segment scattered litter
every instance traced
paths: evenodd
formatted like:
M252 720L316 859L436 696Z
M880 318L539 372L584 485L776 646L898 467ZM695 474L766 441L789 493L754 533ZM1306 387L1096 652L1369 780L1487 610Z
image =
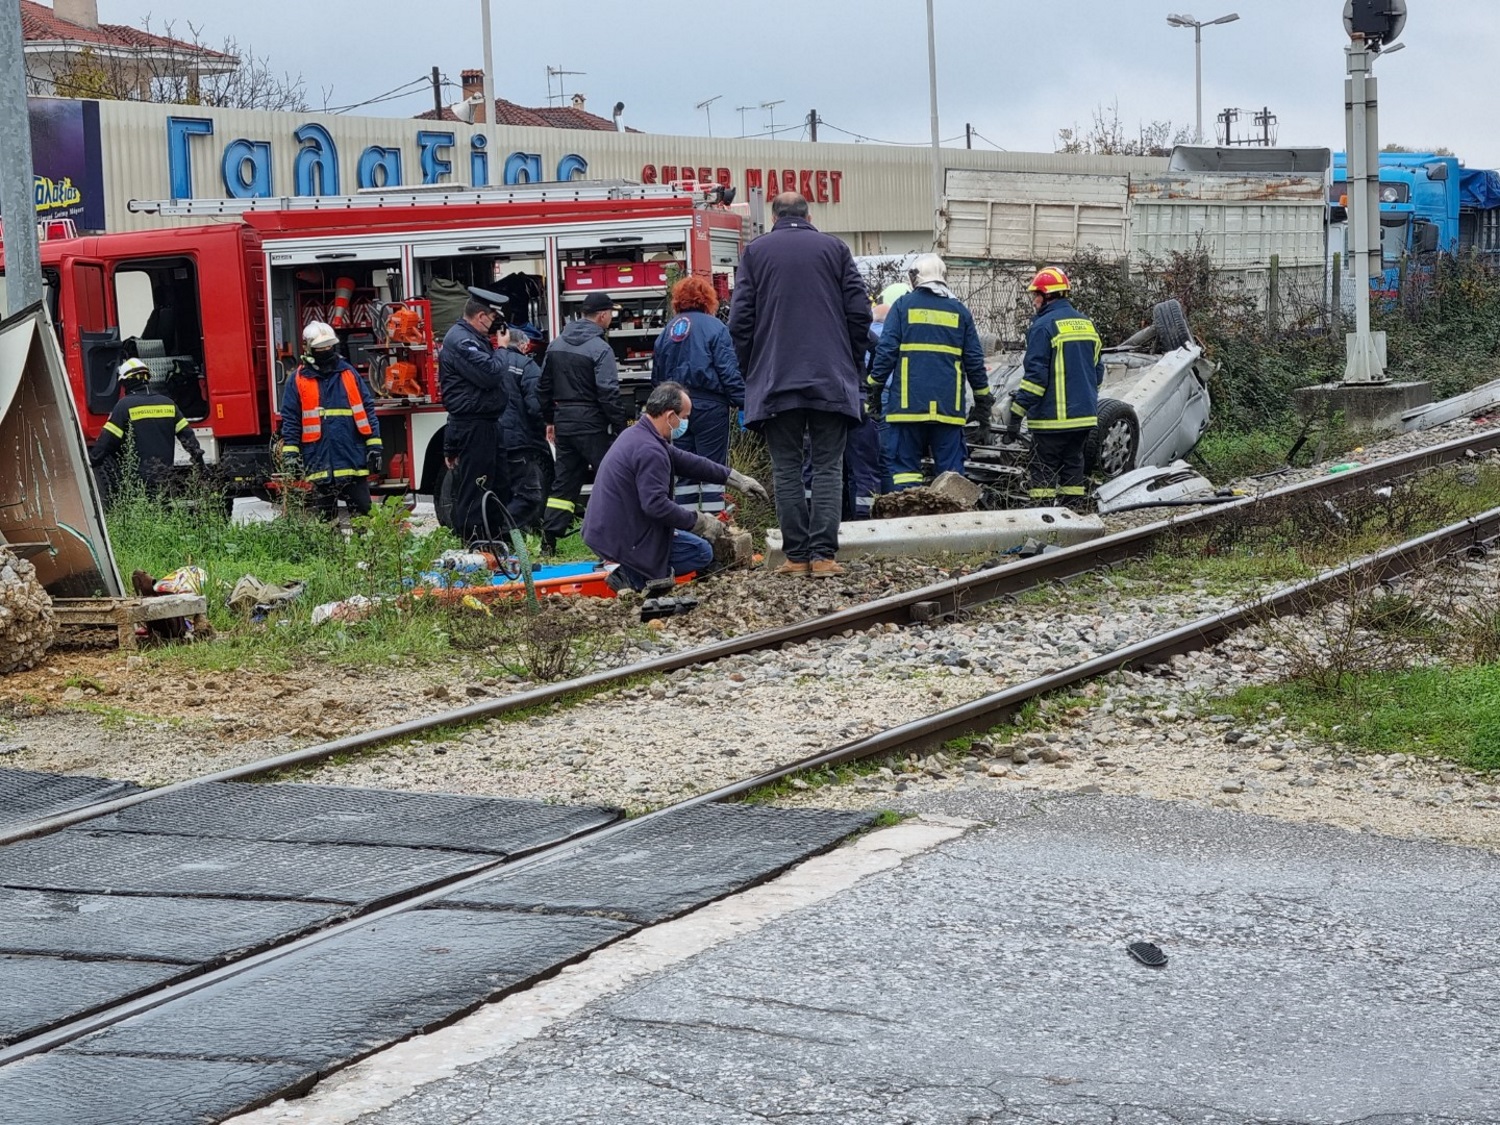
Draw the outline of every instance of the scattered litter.
M489 606L470 593L460 598L460 605L466 609L479 612L487 616L493 616L492 611Z
M362 595L356 595L341 601L323 603L313 609L311 620L313 625L319 625L328 621L351 622L362 620L370 616L379 603L379 599L371 599Z
M237 581L226 600L227 607L248 616L253 623L263 622L273 612L285 608L302 594L305 587L303 582L297 581L285 586L265 582L248 573Z
M1127 952L1135 959L1144 965L1155 968L1164 967L1168 961L1168 957L1155 943L1141 941L1127 945Z
M154 582L154 591L158 594L186 594L201 595L207 580L207 574L204 569L196 566L182 566Z
M640 621L645 622L676 616L691 612L699 606L698 598L691 596L666 597L647 598L642 604L640 614Z
M1214 495L1214 485L1181 459L1165 467L1149 466L1127 472L1099 485L1095 491L1096 508L1101 514L1123 511L1141 507L1190 504L1198 500L1209 501Z

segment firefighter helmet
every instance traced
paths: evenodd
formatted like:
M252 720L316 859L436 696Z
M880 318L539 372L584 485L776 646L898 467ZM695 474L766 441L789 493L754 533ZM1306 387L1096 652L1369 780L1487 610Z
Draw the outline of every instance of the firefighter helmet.
M336 348L339 342L336 333L328 324L322 321L315 320L308 323L303 332L303 338L304 346L311 352L327 351Z
M935 281L942 282L945 278L945 265L941 257L937 254L927 253L917 257L913 265L912 271L917 285Z
M1070 282L1065 272L1059 267L1048 266L1044 268L1037 273L1028 288L1029 292L1050 295L1066 293L1070 290Z
M148 383L151 378L151 370L140 358L130 358L121 363L117 370L117 378L121 384Z

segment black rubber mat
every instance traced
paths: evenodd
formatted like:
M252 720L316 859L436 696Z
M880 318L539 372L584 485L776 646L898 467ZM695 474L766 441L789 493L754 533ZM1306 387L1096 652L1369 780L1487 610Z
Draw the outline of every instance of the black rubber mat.
M586 843L562 859L492 879L442 901L451 906L600 915L645 924L657 923L769 877L803 859L823 851L872 822L873 813L776 809L745 805L705 805L670 814L599 841Z
M294 902L95 895L58 892L0 890L0 953L52 955L97 959L142 959L192 965L260 947L273 938L309 930L347 913L347 906Z
M606 825L621 816L619 809L545 804L532 801L324 786L212 783L173 793L90 823L94 829L289 842L336 843L435 848L503 855L530 849Z
M376 901L415 885L481 865L489 859L474 854L425 849L304 844L97 832L74 829L0 848L0 887L117 894L199 895L355 903Z
M606 919L450 911L402 913L243 974L69 1045L63 1053L276 1061L323 1067L350 1060L445 1021L634 929Z
M93 777L60 775L0 768L0 831L8 831L65 811L139 791L138 787L125 782Z
M128 961L81 961L47 957L0 956L0 1044L4 1044L135 994L184 972L182 966ZM4 1111L0 1109L0 1119L6 1119Z
M263 1105L286 1093L300 1093L315 1077L308 1069L280 1064L49 1055L29 1058L0 1069L0 1119L7 1125L205 1125Z

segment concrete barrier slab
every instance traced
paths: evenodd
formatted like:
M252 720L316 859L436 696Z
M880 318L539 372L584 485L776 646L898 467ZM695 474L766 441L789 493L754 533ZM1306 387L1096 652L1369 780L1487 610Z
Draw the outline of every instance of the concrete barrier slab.
M840 525L837 558L844 561L865 557L926 559L945 554L992 554L1023 545L1029 539L1065 547L1102 537L1106 530L1101 519L1062 508L1034 508L1009 511L973 512L845 522ZM775 568L786 559L779 529L771 528L766 533L765 566Z
M297 900L354 903L375 901L419 884L474 868L490 859L469 853L425 849L284 843L70 830L0 848L0 887L102 894L172 895Z
M163 961L189 966L261 947L272 939L313 929L343 914L346 906L293 902L246 902L238 900L83 894L41 891L0 890L0 953Z
M534 848L603 826L623 815L617 808L551 805L536 801L326 786L212 783L177 792L90 823L97 830L286 842L331 843L432 848L503 855Z
M602 915L644 924L656 923L775 875L795 863L827 849L870 823L873 814L809 809L770 809L749 805L707 805L675 812L616 836L588 843L557 861L492 879L441 901L452 906Z

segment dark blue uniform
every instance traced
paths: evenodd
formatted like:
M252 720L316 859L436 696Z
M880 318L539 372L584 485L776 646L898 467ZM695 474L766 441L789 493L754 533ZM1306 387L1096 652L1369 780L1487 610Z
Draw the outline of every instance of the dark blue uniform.
M701 311L679 312L659 335L653 349L652 386L669 381L680 383L689 393L693 407L688 433L673 442L676 448L728 466L733 415L744 406L745 387L727 327L715 317ZM716 513L724 509L723 491L719 485L680 481L675 487L676 502L691 508Z
M488 337L462 319L446 332L439 360L439 387L448 415L444 440L444 456L456 459L451 520L453 529L469 542L504 535L507 516L499 504L485 511L485 492L491 492L502 501L509 494L504 439L500 422L510 398L507 385L508 353L495 349Z
M892 429L890 470L895 491L922 484L921 460L930 451L936 472L963 472L966 380L976 398L987 401L990 394L981 345L971 313L958 299L922 286L899 298L889 310L872 365L870 386L884 386L889 379L883 402L886 425Z
M1055 297L1041 307L1028 331L1022 381L1012 401L1012 412L1026 418L1032 441L1030 497L1040 503L1080 503L1085 494L1084 446L1097 421L1098 389L1105 375L1100 338L1091 320L1079 314L1066 297Z
M368 514L371 504L367 465L370 452L382 450L379 421L374 408L374 394L362 375L341 356L328 371L305 363L286 381L281 406L281 436L284 452L301 456L304 478L314 485L312 503L327 519L336 516L338 501L342 498L354 515ZM312 404L305 401L299 385L299 376L317 380L316 429L312 429ZM351 400L346 373L352 377L358 403Z

